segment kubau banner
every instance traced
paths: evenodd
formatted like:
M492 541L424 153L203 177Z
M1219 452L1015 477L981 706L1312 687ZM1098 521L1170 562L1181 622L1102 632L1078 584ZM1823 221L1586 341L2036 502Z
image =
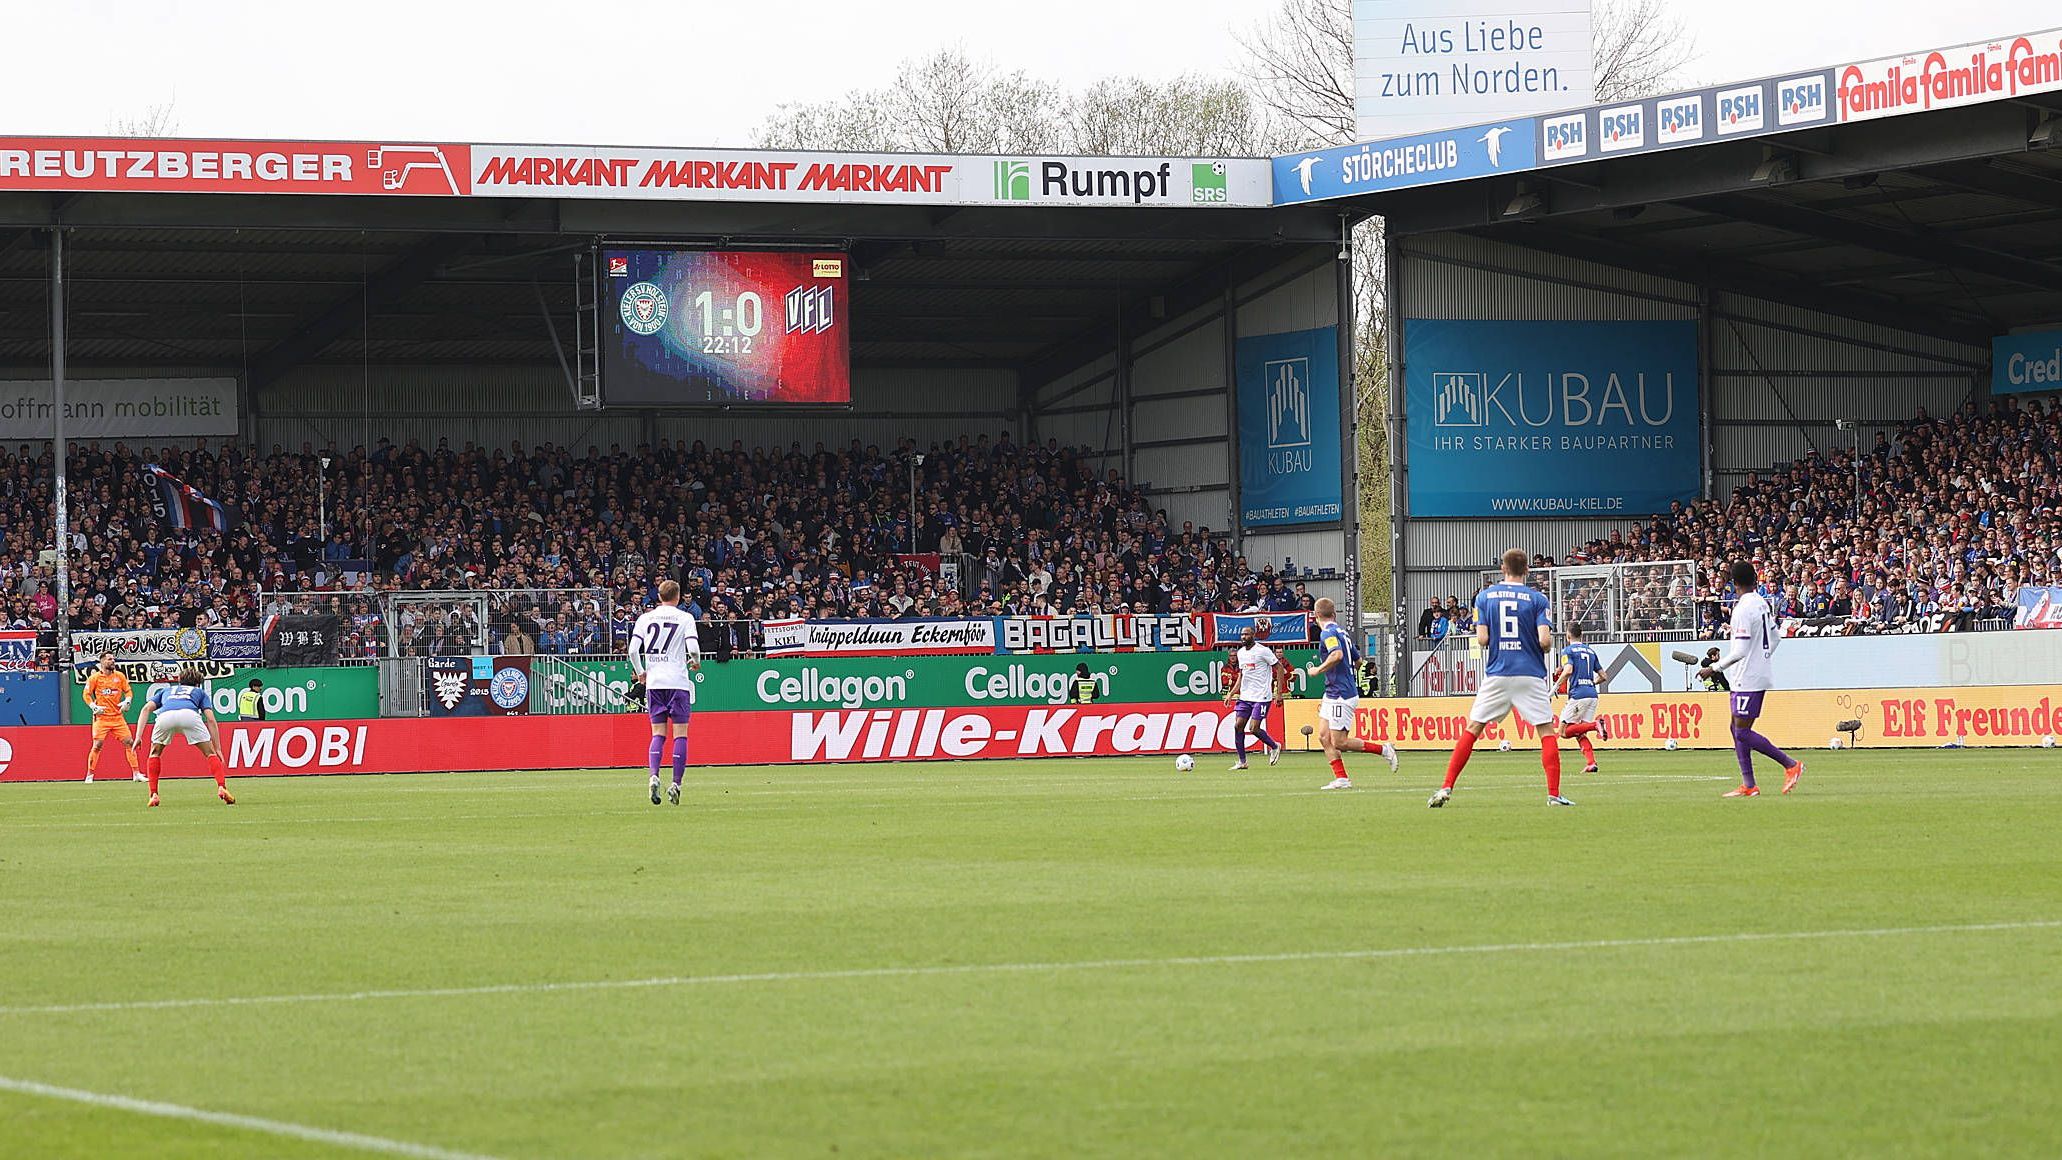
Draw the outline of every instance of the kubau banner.
M1488 321L1409 319L1405 339L1409 504L1412 517L1640 516L1666 510L1671 501L1696 498L1701 469L1697 333L1693 322Z
M1342 518L1343 498L1339 441L1340 389L1336 326L1239 338L1236 348L1236 374L1242 521L1247 528L1333 522Z
M2062 329L2005 335L1993 339L1993 375L1991 387L1993 394L2042 393L2062 393Z
M1359 138L1369 140L1586 104L1593 98L1590 0L1392 0L1352 4L1355 78L1353 91Z

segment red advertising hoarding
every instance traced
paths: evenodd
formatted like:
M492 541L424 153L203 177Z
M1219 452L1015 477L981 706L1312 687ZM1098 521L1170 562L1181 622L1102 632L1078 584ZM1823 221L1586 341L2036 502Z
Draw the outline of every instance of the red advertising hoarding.
M708 713L695 716L690 727L691 760L698 765L727 765L1151 754L1230 750L1233 727L1229 707L1207 703L1171 702L1154 704L916 708ZM232 776L283 776L328 773L399 773L525 769L580 769L642 766L650 730L642 714L523 716L287 723L226 723L221 727ZM0 781L73 780L91 740L87 726L0 727ZM193 747L178 742L166 751L166 777L207 777L204 761Z
M111 192L352 194L407 196L467 196L471 188L470 146L461 144L386 144L374 142L245 141L116 138L54 138L0 137L0 190Z

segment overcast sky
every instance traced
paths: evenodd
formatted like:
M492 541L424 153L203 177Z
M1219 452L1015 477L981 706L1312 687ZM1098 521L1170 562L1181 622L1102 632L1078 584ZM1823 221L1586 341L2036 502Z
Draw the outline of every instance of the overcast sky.
M292 0L84 0L36 4L8 3L9 54L0 75L1 134L99 134L112 120L170 100L181 136L446 140L496 142L748 145L755 125L780 102L821 99L887 80L898 60L956 43L999 64L1074 86L1113 74L1235 73L1242 53L1237 39L1271 11L1271 0L1041 0L1033 5L954 0L725 0L583 0L350 0L344 4ZM2047 0L1662 0L1680 15L1699 45L1688 80L1734 80L2062 25L2062 8Z

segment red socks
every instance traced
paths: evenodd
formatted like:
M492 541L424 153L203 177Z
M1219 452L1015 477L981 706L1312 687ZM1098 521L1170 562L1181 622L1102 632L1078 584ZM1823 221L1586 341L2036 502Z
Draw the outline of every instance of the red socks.
M1578 723L1565 725L1561 729L1562 736L1569 738L1579 738L1591 732L1596 731L1597 727L1594 723Z
M1455 785L1460 774L1470 758L1476 739L1472 734L1463 732L1457 741L1449 760L1444 787L1450 790Z
M1561 764L1557 736L1547 735L1540 738L1542 764L1545 771L1547 786L1550 796L1559 796L1560 792Z
M219 753L208 757L208 764L219 789L226 789L226 764Z
M162 759L161 755L153 754L146 759L146 773L149 792L154 795L158 792L158 783L161 773Z
M1586 735L1578 735L1577 739L1586 765L1595 765L1595 751L1593 745Z
M1330 766L1337 778L1347 778L1347 774L1343 760L1339 758L1333 758L1330 762Z

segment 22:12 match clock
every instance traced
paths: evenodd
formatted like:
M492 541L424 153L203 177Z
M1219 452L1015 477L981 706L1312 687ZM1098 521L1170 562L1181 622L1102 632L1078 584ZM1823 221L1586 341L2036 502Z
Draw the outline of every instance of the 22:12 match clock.
M842 404L850 403L848 259L838 252L604 249L601 253L602 398L610 406L705 406L709 405Z

